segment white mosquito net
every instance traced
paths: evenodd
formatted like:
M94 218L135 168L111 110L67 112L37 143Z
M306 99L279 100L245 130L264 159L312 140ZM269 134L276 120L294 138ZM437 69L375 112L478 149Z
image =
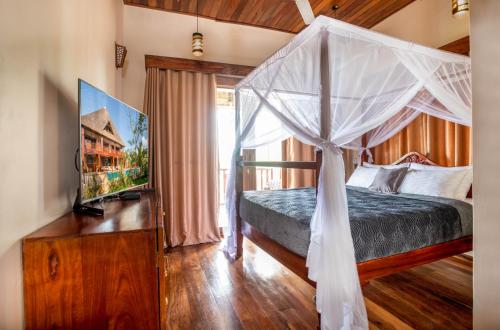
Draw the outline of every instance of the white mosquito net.
M234 255L236 246L235 163L241 148L253 148L293 136L305 143L314 145L323 150L323 159L318 185L317 205L311 221L311 237L307 260L309 278L317 283L316 303L323 329L368 329L368 322L358 276L348 214L343 161L340 148L361 149L373 147L385 141L406 126L421 112L447 120L471 126L471 93L470 58L463 56L421 46L390 37L329 18L320 16L308 27L296 36L290 42L257 68L236 87L236 106L239 113L236 146L229 178L226 200L229 217L229 235L225 248L228 253ZM367 135L367 145L361 145L361 137Z

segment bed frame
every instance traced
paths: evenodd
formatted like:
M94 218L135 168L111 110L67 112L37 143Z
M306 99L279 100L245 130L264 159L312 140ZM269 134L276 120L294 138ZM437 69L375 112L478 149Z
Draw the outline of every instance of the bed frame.
M260 232L244 221L239 214L239 208L240 200L243 189L243 167L271 167L305 169L316 170L316 178L318 178L322 160L322 152L316 152L316 162L295 162L291 161L275 162L243 161L240 156L236 163L237 168L236 183L237 236L237 244L236 259L243 255L243 237L246 237L307 282L314 286L316 284L308 279L305 258L289 250ZM369 280L395 273L420 265L467 252L472 250L472 236L468 236L459 239L415 250L386 257L363 262L357 264L358 274L362 285L367 284ZM331 85L328 38L328 34L325 30L321 38L320 65L321 84L320 99L320 138L328 141L331 131ZM235 119L236 147L241 151L240 113L239 88L235 89ZM414 162L434 165L434 163L426 157L416 152L412 152L399 159L395 164ZM362 145L366 147L366 136L362 136ZM263 106L264 100L261 100L256 112Z
M269 254L293 272L315 287L315 282L308 279L305 258L289 250L265 235L242 219L239 213L239 205L243 184L243 167L274 167L316 170L316 178L321 166L322 156L320 150L316 154L316 161L310 162L282 161L283 162L238 161L237 168L236 188L237 192L236 204L237 216L237 259L243 255L243 237L245 237ZM467 252L472 250L472 235L462 238L390 256L358 263L357 265L359 277L362 285L367 284L369 280L395 273L424 264ZM437 165L425 156L417 152L410 152L392 164L411 163L417 163L431 165Z

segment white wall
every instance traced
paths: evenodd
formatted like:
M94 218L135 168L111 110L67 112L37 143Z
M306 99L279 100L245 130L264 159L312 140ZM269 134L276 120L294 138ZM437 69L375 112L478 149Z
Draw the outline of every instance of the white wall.
M145 73L144 54L199 59L210 61L248 65L258 65L287 42L294 35L282 32L248 26L218 22L207 19L199 19L199 31L204 34L205 55L200 58L193 57L191 53L191 34L196 31L196 17L130 6L125 6L124 15L124 42L128 51L123 84L123 97L125 102L138 109L143 108Z
M500 186L500 175L498 171L498 163L500 159L500 41L500 1L496 0L473 1L471 11L471 46L473 93L473 118L474 128L473 132L474 192L474 271L473 275L474 287L474 329L500 329L500 265L499 260L500 242L499 238L500 230L500 205L498 197L498 190Z
M77 103L77 78L81 77L113 95L120 96L121 84L119 75L114 67L114 41L121 39L123 7L122 0L26 0L22 1L0 0L0 243L0 329L19 329L23 328L21 248L20 238L70 210L79 183L73 164L73 158L78 142Z
M468 17L458 18L453 17L451 13L451 0L417 0L373 27L374 30L406 40L431 47L437 48L465 36L469 35L469 21Z

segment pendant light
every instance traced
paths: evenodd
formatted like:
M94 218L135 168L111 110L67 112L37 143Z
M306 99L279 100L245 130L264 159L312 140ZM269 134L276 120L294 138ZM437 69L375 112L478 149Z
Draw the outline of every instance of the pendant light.
M466 15L469 11L469 0L452 0L452 12L453 16L458 17L460 17Z
M198 30L198 22L199 18L198 5L198 0L197 0L196 7L196 19L197 27L196 31L192 35L192 54L197 57L202 56L203 54L203 34L199 33Z

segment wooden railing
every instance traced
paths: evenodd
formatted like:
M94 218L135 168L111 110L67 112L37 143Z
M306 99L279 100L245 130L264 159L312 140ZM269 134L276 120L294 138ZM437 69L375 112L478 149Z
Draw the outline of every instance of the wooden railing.
M113 172L120 171L122 167L121 165L114 166L110 165L101 165L99 168L98 164L86 164L84 168L84 174L101 173Z
M247 161L241 160L237 162L238 168L239 168L236 180L236 184L237 192L240 193L243 191L243 175L242 177L244 167L268 167L292 169L306 169L315 170L316 182L320 181L319 180L319 176L322 162L322 151L317 149L315 157L317 159L314 161ZM316 194L318 191L316 187Z
M256 190L265 190L272 189L273 185L273 182L275 179L273 168L256 167L255 171L256 186ZM281 172L280 170L278 175L279 183L279 188L281 188Z
M283 168L306 169L317 169L317 162L311 161L240 161L238 166L249 167L270 167Z
M121 158L124 157L124 152L119 150L114 150L109 147L104 147L99 144L86 142L85 145L85 153L97 153L104 156L111 157L117 157Z

